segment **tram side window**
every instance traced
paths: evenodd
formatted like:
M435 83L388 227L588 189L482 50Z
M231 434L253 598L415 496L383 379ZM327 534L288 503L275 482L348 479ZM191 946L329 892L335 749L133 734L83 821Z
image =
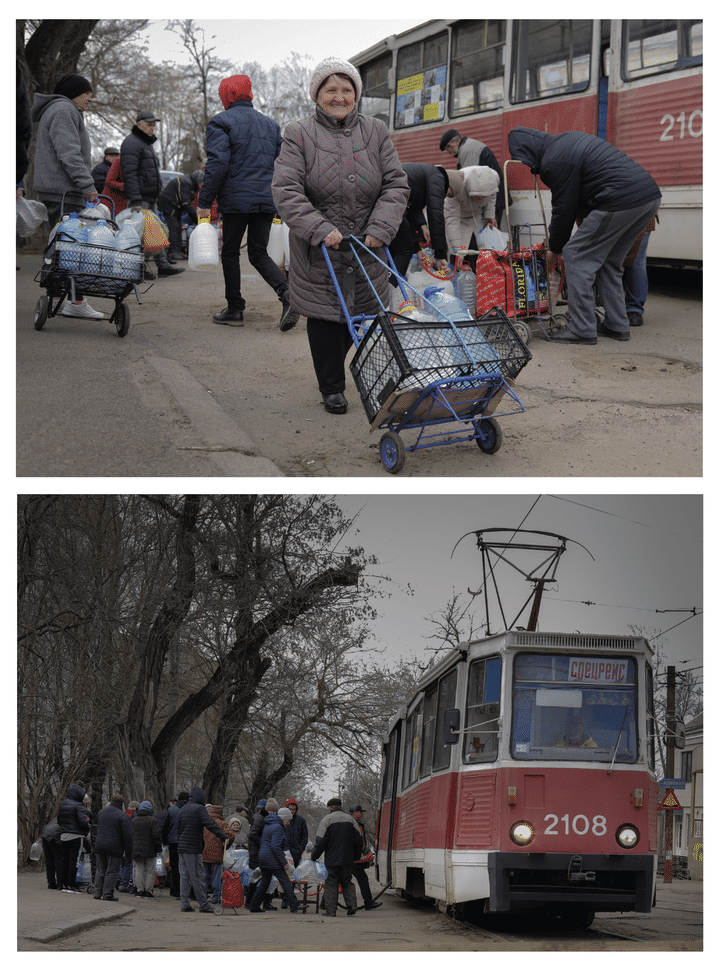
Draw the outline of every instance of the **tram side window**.
M422 700L407 718L403 766L403 789L417 781L419 776L422 733L422 723L423 705Z
M394 777L396 762L396 753L399 731L396 727L391 735L385 749L385 762L382 789L382 795L383 801L392 795Z
M440 681L438 695L438 708L436 720L436 728L434 741L433 770L440 770L449 767L452 749L452 745L444 745L443 726L445 718L445 712L456 707L457 672L455 668Z
M359 72L361 76L363 87L360 109L363 115L376 118L383 121L389 128L390 122L390 100L391 94L387 76L392 66L392 54L388 53L360 67Z
M603 762L636 762L638 752L636 664L633 658L596 657L542 654L521 654L515 658L513 693L513 723L511 743L512 756L519 759L584 760Z
M702 62L703 20L632 20L624 23L623 34L623 76L625 80L660 72L688 67Z
M447 53L448 47L447 32L434 37L400 48L397 55L397 75L395 109L395 129L439 120L445 117L446 88L447 84Z
M500 704L501 663L499 656L475 661L470 667L468 686L466 723L465 728L464 761L472 763L493 761L497 759Z
M646 669L646 741L647 745L646 756L648 766L651 770L655 768L655 724L654 709L653 680L651 667L647 664Z
M451 78L451 98L450 115L456 117L500 107L503 103L506 25L505 21L476 20L454 24L452 37Z
M433 684L426 692L424 701L423 720L422 753L420 771L420 776L426 776L430 773L432 764L433 743L436 726L436 713L438 684Z
M592 32L592 20L520 20L515 22L513 44L514 58L512 70L511 101L515 103L577 92L588 88L590 77L590 59Z

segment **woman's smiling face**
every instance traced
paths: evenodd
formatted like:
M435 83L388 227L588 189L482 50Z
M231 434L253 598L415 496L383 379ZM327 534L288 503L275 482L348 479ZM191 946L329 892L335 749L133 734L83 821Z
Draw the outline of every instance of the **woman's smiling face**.
M350 81L333 74L326 79L317 94L317 103L324 112L340 120L344 119L353 109L355 105L355 89Z

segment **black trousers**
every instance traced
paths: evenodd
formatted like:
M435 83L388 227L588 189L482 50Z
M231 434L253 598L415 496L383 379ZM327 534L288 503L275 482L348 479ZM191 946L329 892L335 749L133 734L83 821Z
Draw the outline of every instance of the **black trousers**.
M221 259L225 283L225 294L229 311L245 310L245 301L241 294L240 252L244 235L247 228L248 259L250 263L267 283L279 295L288 286L285 275L268 254L267 249L273 218L273 213L223 213L223 238Z
M346 386L345 359L349 350L354 344L346 322L331 321L314 318L307 318L307 334L319 389L322 394L333 394L343 392Z
M372 903L372 893L365 867L361 865L354 864L352 868L352 875L357 881L364 904L368 905Z

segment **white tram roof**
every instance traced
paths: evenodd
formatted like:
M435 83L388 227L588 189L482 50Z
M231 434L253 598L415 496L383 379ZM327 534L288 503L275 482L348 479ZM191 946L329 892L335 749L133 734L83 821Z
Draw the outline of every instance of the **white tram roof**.
M461 660L463 653L467 652L469 660L481 655L489 655L499 649L514 649L553 650L557 649L594 652L619 650L645 655L646 649L653 650L643 637L638 636L532 631L518 629L500 632L483 638L462 643L452 649L426 672L418 684L416 692L420 692L429 684Z

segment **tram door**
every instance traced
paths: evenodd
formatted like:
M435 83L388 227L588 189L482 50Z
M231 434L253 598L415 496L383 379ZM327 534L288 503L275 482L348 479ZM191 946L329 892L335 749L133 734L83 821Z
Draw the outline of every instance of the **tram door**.
M382 811L378 828L377 841L379 866L381 862L380 854L384 851L386 855L384 869L379 872L381 883L392 884L393 879L392 870L393 838L397 796L399 781L399 763L401 746L400 739L400 731L402 721L398 721L390 736L386 746L385 769L383 779L382 802Z

